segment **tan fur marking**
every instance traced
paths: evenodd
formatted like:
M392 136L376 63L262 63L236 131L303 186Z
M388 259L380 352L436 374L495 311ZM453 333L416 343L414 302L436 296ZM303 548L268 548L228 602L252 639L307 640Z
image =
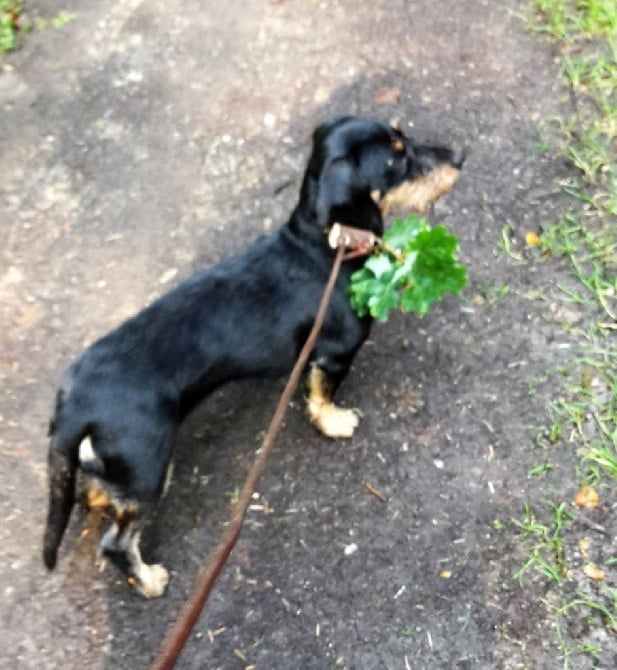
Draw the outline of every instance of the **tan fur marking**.
M450 190L458 179L459 170L451 165L445 164L437 167L428 174L414 180L405 182L390 191L382 198L380 205L383 217L401 210L409 210L424 214L430 205Z
M354 411L337 407L331 400L331 389L325 373L318 366L312 366L309 375L309 395L307 399L307 407L310 419L323 434L334 439L351 437L355 429L359 424L359 417Z
M115 518L118 528L118 533L121 534L125 533L126 529L131 525L139 513L139 504L135 502L127 503L118 503L117 501L113 501Z
M105 510L111 503L109 495L101 488L94 484L91 484L88 489L86 503L88 510Z

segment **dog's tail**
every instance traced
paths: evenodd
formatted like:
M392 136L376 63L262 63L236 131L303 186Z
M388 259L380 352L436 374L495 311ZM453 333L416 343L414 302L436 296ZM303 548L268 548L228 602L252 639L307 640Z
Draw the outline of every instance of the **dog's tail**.
M55 567L58 550L68 523L75 500L76 476L79 459L78 455L80 443L88 431L88 425L78 424L65 418L71 414L66 411L64 393L60 390L57 396L55 413L51 423L49 433L51 438L48 459L49 487L49 505L43 544L43 560L49 571Z

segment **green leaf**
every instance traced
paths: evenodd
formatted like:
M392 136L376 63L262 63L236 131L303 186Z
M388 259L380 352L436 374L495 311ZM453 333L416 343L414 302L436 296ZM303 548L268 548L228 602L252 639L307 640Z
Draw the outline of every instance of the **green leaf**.
M412 251L407 253L402 263L399 263L393 275L392 281L398 283L408 283L415 263L417 258L417 252Z
M427 299L425 293L415 285L404 291L401 297L401 303L400 307L403 312L413 312L422 316L427 313L432 303Z
M457 261L456 255L458 247L457 238L440 225L432 229L426 220L418 217L410 217L406 219L395 221L391 230L384 235L385 245L375 254L369 257L362 268L353 274L348 288L352 307L361 317L370 314L382 322L386 321L390 310L394 308L425 315L434 303L449 293L459 295L466 283L466 268Z
M372 316L382 322L386 322L387 320L390 309L398 307L399 301L399 293L387 285L381 290L374 292L369 298L368 303L371 316Z
M369 270L379 279L380 279L393 270L394 265L392 260L387 254L382 254L380 255L371 255L365 263L364 268Z
M425 219L415 216L411 216L405 219L399 219L394 221L390 229L384 235L384 241L394 248L404 250L412 244L419 233L431 227Z

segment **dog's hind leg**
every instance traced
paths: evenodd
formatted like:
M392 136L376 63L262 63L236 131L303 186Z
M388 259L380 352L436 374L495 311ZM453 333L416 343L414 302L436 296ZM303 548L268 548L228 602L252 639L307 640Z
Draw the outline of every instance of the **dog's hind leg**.
M308 388L307 407L310 419L323 434L332 438L348 438L352 436L355 429L359 424L359 417L353 410L341 408L335 405L332 399L338 380L317 364L313 364L310 369L308 379Z
M101 540L101 550L127 577L130 584L141 594L147 598L155 598L163 595L169 580L169 573L161 564L147 564L142 560L139 544L141 525L143 511L138 503L121 504L114 502L114 513L115 519L112 525Z

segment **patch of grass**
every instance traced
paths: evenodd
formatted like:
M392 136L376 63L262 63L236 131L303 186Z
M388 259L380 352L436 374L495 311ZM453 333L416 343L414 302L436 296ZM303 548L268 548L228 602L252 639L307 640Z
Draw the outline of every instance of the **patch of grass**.
M553 401L549 404L549 427L540 432L536 438L537 446L553 446L562 441L575 445L585 471L584 477L589 483L596 484L603 480L607 481L609 490L613 489L617 478L617 351L609 347L600 349L594 346L580 351L578 356L572 361L572 370L569 376L572 380L566 388L567 396Z
M531 569L535 569L546 578L557 583L561 582L567 575L567 565L562 534L565 527L577 517L570 511L565 503L556 504L548 503L552 509L549 521L545 523L539 522L529 505L525 504L522 519L511 519L511 523L521 531L523 541L527 546L526 554L530 556L513 577L522 584L524 575Z
M76 18L76 14L62 10L54 17L48 21L42 20L38 20L35 25L36 29L42 30L46 29L50 25L54 28L60 28Z
M410 625L408 626L407 626L401 631L401 635L404 637L409 638L413 638L415 634L415 629Z
M0 0L0 55L4 54L15 47L15 37L18 30L18 19L24 4L23 0Z
M60 28L76 18L76 14L62 10L55 16L49 20L37 19L33 23L27 20L24 21L22 14L25 4L25 0L0 0L0 56L18 47L17 40L18 33L25 33L34 29L39 30L44 30L50 26L54 28Z
M615 166L616 148L614 139L617 135L617 3L613 0L534 0L533 7L536 13L534 27L560 43L560 48L564 55L562 63L564 77L570 89L574 112L569 119L560 121L565 143L564 152L583 175L586 180L593 183L608 183L613 194L612 213L615 214L615 193L617 189L617 170Z
M558 123L562 153L579 172L563 189L572 197L571 209L556 222L545 226L534 249L537 258L559 258L569 266L571 279L558 285L559 295L550 297L580 317L560 324L573 339L571 360L561 370L560 396L548 404L546 426L536 436L535 445L548 449L569 448L574 456L573 478L601 487L605 505L614 497L617 479L617 140L617 0L530 0L532 28L555 42L562 56L563 81L569 92L570 106ZM569 565L566 550L576 547L574 515L565 503L535 510L526 505L521 519L511 521L519 531L527 559L514 576L520 583L530 570L548 580L544 604L550 610L565 668L576 668L576 657L584 654L598 659L602 653L593 634L575 643L568 632L572 623L583 618L590 629L601 627L613 634L617 631L617 591L603 586L590 588L588 581L577 579ZM502 249L512 258L524 260L511 249L509 230L502 230ZM530 471L530 475L542 476L548 473L548 460ZM572 580L581 588L574 599L571 594ZM611 558L603 564L609 569L615 566Z
M506 284L502 283L496 284L484 281L479 290L479 296L484 306L490 307L503 299L510 291L510 287Z
M548 460L542 464L533 468L529 471L529 475L535 477L539 477L554 469L554 465Z
M536 13L534 27L558 41L563 55L564 78L575 98L575 114L561 125L565 140L564 153L580 171L580 178L565 189L574 199L573 209L558 222L545 228L540 237L538 247L544 254L563 258L568 261L576 285L560 286L562 300L585 309L585 325L578 328L580 351L569 366L568 377L581 379L579 383L570 385L568 397L552 403L549 409L551 424L549 442L553 443L564 437L576 443L593 479L607 478L613 485L617 479L617 347L615 335L617 328L617 111L617 1L611 0L534 0L532 6Z
M499 248L512 259L518 262L525 262L525 259L521 253L514 250L513 245L513 236L514 230L511 224L507 223L502 227L501 234L502 239L499 245Z
M591 655L594 659L599 660L601 648L588 640L576 645L568 645L563 629L573 615L586 618L590 624L595 617L599 617L603 626L612 633L617 632L617 590L612 590L612 603L608 605L588 597L585 593L579 593L573 600L565 600L561 598L543 598L542 601L547 608L555 614L555 628L561 650L563 655L565 668L577 667L571 663L577 655L584 654Z
M537 29L557 39L571 42L587 36L600 36L617 31L617 5L609 0L534 0L533 6L539 12L541 19L537 25Z

